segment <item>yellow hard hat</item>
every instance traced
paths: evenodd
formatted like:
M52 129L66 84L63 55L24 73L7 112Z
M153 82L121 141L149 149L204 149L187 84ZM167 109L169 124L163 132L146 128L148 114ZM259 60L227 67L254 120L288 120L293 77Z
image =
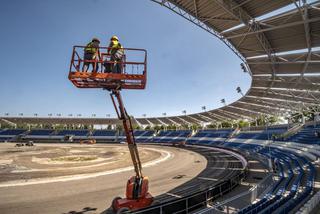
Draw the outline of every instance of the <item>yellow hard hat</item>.
M119 40L117 36L112 36L110 40L114 40L119 41Z

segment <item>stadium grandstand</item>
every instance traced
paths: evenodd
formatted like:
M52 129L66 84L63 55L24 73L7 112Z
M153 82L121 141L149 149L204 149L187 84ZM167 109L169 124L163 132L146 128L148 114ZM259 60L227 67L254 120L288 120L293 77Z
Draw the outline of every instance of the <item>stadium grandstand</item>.
M171 210L163 213L215 213L229 213L228 208L238 206L234 213L310 213L319 207L320 198L319 193L320 119L320 1L294 0L219 0L212 1L203 0L150 0L160 6L184 18L223 42L242 60L241 66L244 72L250 73L252 80L250 89L238 100L217 109L207 110L198 113L172 116L133 118L135 142L143 144L171 145L178 142L183 142L187 145L192 145L206 156L208 151L200 151L203 147L225 149L242 155L249 159L255 157L262 164L267 166L273 180L261 194L253 200L239 205L238 201L252 190L233 196L235 200L228 198L220 203L214 203L217 198L232 191L239 183L237 179L224 180L219 187L220 192L210 185L200 188L198 192L188 190L183 197L163 201L159 204L138 211L135 213L160 213L164 210ZM68 142L64 137L73 136L73 142L90 139L95 139L99 143L119 143L125 141L125 135L121 127L121 121L116 118L96 118L30 117L4 115L0 117L0 142L26 142L30 140L37 142ZM233 171L228 176L241 176ZM104 129L97 129L98 125L108 127ZM240 164L233 167L242 171ZM233 157L229 161L241 162ZM273 119L282 118L282 122ZM224 187L229 190L222 193ZM242 93L240 87L237 92Z

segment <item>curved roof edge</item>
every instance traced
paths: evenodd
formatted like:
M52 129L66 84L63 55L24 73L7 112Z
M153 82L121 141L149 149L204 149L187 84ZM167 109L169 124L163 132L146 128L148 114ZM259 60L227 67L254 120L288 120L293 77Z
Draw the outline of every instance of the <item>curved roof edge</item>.
M252 119L262 115L274 115L300 111L304 108L320 104L320 48L320 39L317 35L320 31L320 3L307 4L302 1L282 0L275 1L271 0L254 0L250 1L238 0L218 0L214 1L198 0L151 0L181 16L218 38L228 46L244 63L245 68L250 74L252 78L251 87L243 97L232 103L220 108L194 114L166 117L136 118L138 124L145 125L167 125L172 124L181 125L214 123L229 120Z

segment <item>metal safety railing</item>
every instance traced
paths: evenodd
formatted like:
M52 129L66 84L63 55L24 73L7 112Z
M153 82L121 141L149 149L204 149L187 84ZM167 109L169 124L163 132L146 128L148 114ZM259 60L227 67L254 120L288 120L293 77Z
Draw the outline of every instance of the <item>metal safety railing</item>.
M306 202L303 206L303 207L300 208L298 212L295 213L299 214L308 214L316 210L313 210L319 205L320 201L320 191L319 191L317 192L307 201Z
M90 72L105 73L106 65L109 64L119 64L121 68L121 73L126 74L136 74L145 75L147 71L147 52L145 49L127 48L121 48L124 52L122 58L118 60L112 60L111 56L109 47L99 47L98 55L93 59L85 59L84 54L85 56L85 46L73 46L73 48L70 66L69 72ZM90 65L94 68L92 70L88 69L88 71L84 69L84 64L86 63Z
M152 206L138 211L132 212L138 214L149 214L147 213L159 214L172 213L170 214L188 213L193 212L197 210L205 208L211 204L217 198L229 192L241 183L241 181L245 178L247 171L243 170L236 176L227 180L225 180L214 186L208 187L206 190L200 191L191 195L174 200L157 205Z
M263 194L270 189L274 183L273 176L270 172L262 181L261 181L256 185L255 185L247 191L241 193L233 197L223 201L213 204L212 207L203 210L198 212L198 214L206 214L217 213L217 211L221 211L221 212L229 214L232 213L236 213L238 210L243 208L249 205L256 200L261 197L265 195ZM237 203L240 201L247 201L248 203L249 204L243 203ZM237 204L237 208L235 208L235 203Z
M145 89L147 78L147 51L143 49L125 48L117 49L114 53L110 54L111 50L109 47L99 47L95 53L91 53L85 52L85 46L74 46L73 48L69 71L69 79L76 87L83 88L102 88L110 90L115 88L128 89Z

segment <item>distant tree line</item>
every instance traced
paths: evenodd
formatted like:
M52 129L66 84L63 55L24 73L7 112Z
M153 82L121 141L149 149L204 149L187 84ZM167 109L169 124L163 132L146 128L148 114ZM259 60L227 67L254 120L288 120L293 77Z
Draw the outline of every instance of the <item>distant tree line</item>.
M277 124L282 120L279 116L269 115L260 115L260 116L251 121L247 120L229 120L218 122L216 122L202 126L195 124L188 124L178 125L172 124L166 125L146 126L142 127L136 124L133 124L133 130L153 130L157 131L166 130L191 130L210 129L233 128L258 127L256 126L269 126ZM5 123L1 123L1 129L8 128L31 129L52 129L59 130L70 129L68 130L77 129L82 129L93 130L95 126L91 125L69 124L58 124L54 125L50 124L27 124L25 123L17 124L13 127L12 125ZM320 106L313 106L304 109L300 112L291 113L284 118L292 123L300 123L304 121L310 121L314 120L315 115L320 112ZM119 124L120 125L107 125L102 129L111 130L123 131L123 127Z

